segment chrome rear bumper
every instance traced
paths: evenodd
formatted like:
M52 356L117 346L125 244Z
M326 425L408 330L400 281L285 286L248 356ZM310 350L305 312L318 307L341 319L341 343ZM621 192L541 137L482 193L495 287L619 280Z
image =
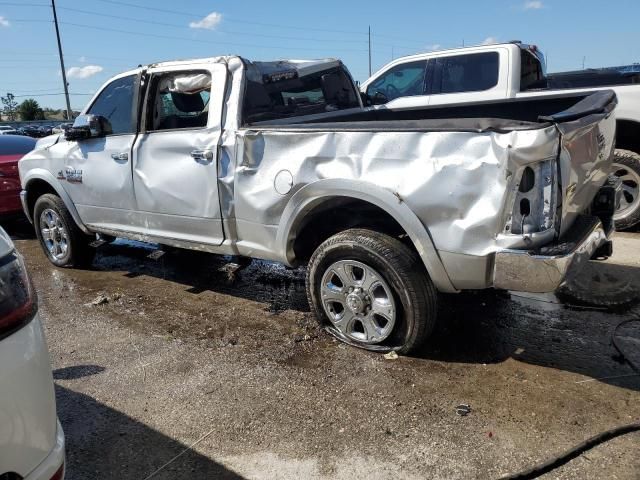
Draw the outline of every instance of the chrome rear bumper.
M31 217L31 212L29 211L27 199L27 192L23 189L20 193L20 199L25 216L26 216L30 223L34 223Z
M600 220L595 216L580 215L567 235L564 242L545 247L535 251L517 250L503 250L496 253L494 272L494 288L538 293L542 293L555 291L563 282L572 278L586 262L590 260L599 248L607 244L610 232L606 232Z

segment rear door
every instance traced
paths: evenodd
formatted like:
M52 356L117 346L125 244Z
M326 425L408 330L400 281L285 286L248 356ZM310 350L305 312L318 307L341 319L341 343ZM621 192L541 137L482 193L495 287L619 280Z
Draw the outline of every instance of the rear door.
M117 77L102 89L85 113L103 116L110 122L113 133L101 138L92 138L78 141L72 146L64 140L52 148L66 152L64 168L55 173L73 201L84 223L118 229L127 228L128 218L135 206L131 173L131 151L136 136L137 120L137 112L136 108L139 82L139 72Z
M150 235L180 240L217 245L221 244L224 239L218 193L218 146L221 135L221 124L226 78L226 66L219 64L212 64L204 68L189 69L184 66L174 66L148 70L149 80L143 115L143 128L134 146L133 161L133 181L137 212L135 222Z
M504 69L508 68L508 49L496 49L495 51L449 55L444 54L435 59L432 88L429 105L440 105L501 99L506 98L508 89L507 81L508 77Z

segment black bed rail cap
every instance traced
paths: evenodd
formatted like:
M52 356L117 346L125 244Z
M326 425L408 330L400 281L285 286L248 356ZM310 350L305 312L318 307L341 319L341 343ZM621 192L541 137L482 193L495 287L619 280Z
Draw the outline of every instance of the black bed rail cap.
M552 115L538 117L539 121L556 123L572 121L592 114L607 114L611 112L618 103L616 94L613 90L608 89L589 92L587 96L569 108L565 110Z

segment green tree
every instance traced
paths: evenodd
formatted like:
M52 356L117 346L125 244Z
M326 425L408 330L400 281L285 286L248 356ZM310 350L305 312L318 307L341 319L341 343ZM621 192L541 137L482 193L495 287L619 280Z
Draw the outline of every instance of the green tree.
M16 120L18 103L15 100L15 96L11 93L7 93L5 97L1 97L2 104L4 105L3 114L7 116L8 120L12 121Z
M44 119L44 113L36 100L30 98L23 101L18 108L22 121L39 120Z

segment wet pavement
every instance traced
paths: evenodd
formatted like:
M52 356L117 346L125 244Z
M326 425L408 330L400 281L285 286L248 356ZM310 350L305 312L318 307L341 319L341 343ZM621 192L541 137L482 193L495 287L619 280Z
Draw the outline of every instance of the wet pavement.
M640 318L640 306L632 301L613 309L586 305L583 298L486 292L444 296L440 311L440 326L428 344L416 357L392 360L338 343L317 328L307 306L303 272L256 260L239 273L229 271L227 258L190 252L168 251L156 260L148 258L155 246L121 240L100 247L92 268L84 270L58 269L49 264L26 225L14 225L9 228L32 273L49 342L57 391L59 416L67 434L68 479L285 478L492 478L527 467L608 428L640 419L640 378L626 360L640 362L640 321L616 328L622 321ZM640 434L630 434L598 447L544 478L599 478L640 479ZM617 234L613 259L594 265L589 273L608 283L619 281L630 293L640 289L640 233ZM463 417L455 412L459 404L470 404L471 412ZM626 358L612 344L614 335Z

